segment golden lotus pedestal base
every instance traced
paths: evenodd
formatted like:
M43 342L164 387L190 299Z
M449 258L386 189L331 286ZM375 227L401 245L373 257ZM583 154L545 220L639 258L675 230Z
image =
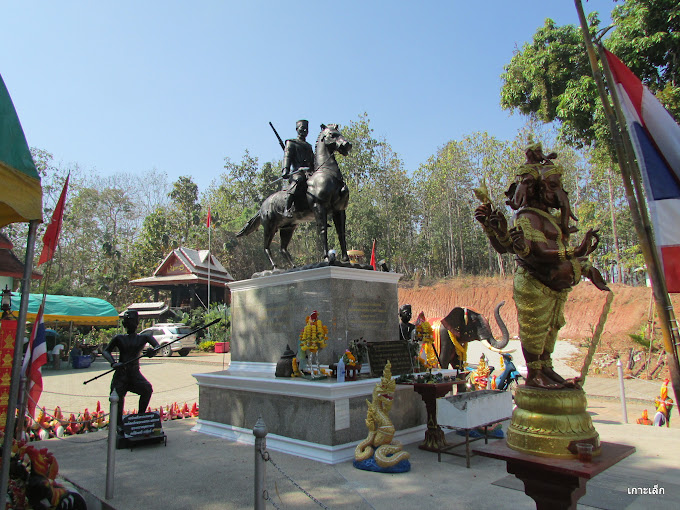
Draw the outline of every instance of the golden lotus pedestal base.
M516 389L515 398L516 407L507 434L507 444L512 450L539 456L568 459L577 457L576 443L589 443L593 445L593 457L601 454L599 435L593 425L591 417L586 411L587 403L585 393L580 389L569 389L551 390L522 386Z

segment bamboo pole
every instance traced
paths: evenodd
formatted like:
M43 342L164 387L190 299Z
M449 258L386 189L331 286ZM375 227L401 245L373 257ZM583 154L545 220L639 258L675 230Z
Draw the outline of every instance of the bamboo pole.
M611 130L615 149L634 225L647 266L652 285L652 289L660 322L666 352L672 355L672 360L669 365L672 385L677 400L680 395L680 370L676 348L674 329L670 326L674 318L663 275L661 271L655 244L651 234L651 226L647 215L645 201L638 179L635 178L634 159L631 141L618 129L622 119L617 119L616 113L620 114L620 106L616 112L612 109L598 65L586 18L580 0L574 0L578 14L589 59L594 77ZM616 91L605 59L601 58L603 68L611 85L609 89L616 108L618 107Z

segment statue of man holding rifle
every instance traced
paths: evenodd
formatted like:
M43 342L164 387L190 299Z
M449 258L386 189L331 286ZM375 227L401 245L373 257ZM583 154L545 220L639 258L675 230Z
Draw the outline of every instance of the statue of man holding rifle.
M283 147L284 149L284 160L282 172L282 176L288 181L286 206L283 215L289 218L293 217L295 199L298 195L303 194L306 188L306 178L314 172L314 151L312 147L306 140L308 132L308 120L300 120L296 122L297 139L288 139Z
M122 427L122 414L124 406L124 400L128 391L139 395L139 404L138 409L140 413L146 412L153 392L152 384L141 374L139 362L143 349L149 344L154 348L146 351L146 356L153 357L159 344L151 335L137 335L136 331L139 323L138 311L134 310L128 310L124 312L122 324L128 333L116 335L102 352L103 357L109 362L115 371L111 383L111 391L115 389L119 397L118 416L118 427ZM119 352L119 359L117 363L111 354L116 348Z

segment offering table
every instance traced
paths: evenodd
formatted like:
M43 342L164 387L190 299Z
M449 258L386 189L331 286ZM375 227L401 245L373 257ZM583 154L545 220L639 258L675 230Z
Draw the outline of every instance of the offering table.
M542 457L516 451L508 447L505 441L475 448L474 452L480 455L506 461L508 473L513 474L524 482L525 493L535 501L537 510L569 510L577 508L577 502L586 492L587 481L635 452L635 448L631 446L605 442L601 442L601 455L592 458L592 462L582 462L577 459L570 459Z

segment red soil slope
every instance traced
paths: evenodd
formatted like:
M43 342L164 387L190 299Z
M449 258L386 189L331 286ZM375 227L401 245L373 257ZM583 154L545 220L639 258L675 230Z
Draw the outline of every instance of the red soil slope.
M490 320L494 337L500 337L500 331L493 317L493 309L498 302L505 300L506 304L501 310L501 314L510 332L511 338L518 335L517 315L512 298L512 282L510 278L467 277L445 280L430 286L416 286L411 282L401 283L399 290L399 304L408 303L412 305L414 319L421 310L427 318L443 317L455 306L467 307L481 313ZM631 287L623 285L611 285L614 298L602 338L599 351L614 355L618 353L627 354L629 348L635 346L628 335L632 333L638 333L647 325L650 311L651 288L642 287ZM565 313L567 324L560 332L560 338L573 340L577 343L592 336L592 332L599 319L606 296L588 281L583 281L573 289L566 304ZM673 299L675 310L680 306L680 296L675 295ZM660 342L660 335L657 328L656 339Z

